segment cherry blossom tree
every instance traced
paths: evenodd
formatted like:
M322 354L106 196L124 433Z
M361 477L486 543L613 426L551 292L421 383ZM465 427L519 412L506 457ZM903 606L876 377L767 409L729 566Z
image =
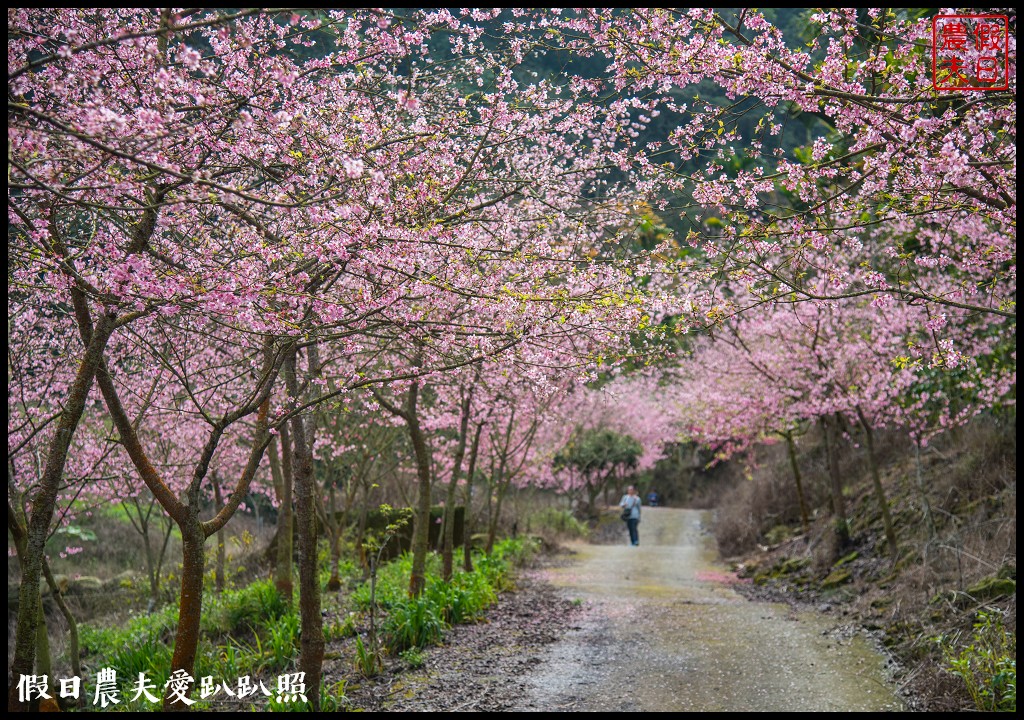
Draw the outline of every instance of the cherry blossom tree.
M33 496L13 676L32 672L31 636L43 547L70 441L84 410L91 381L99 372L107 406L131 455L131 422L117 408L116 388L102 358L114 331L155 313L168 319L206 314L248 335L282 331L289 321L287 305L273 300L290 289L303 290L308 281L273 243L274 217L288 216L311 228L299 209L326 194L319 177L300 187L289 150L300 123L281 108L310 99L318 84L287 82L298 66L285 56L265 52L293 29L292 41L303 41L304 28L253 11L181 15L137 9L108 12L70 9L10 13L9 73L11 275L13 288L23 297L41 293L72 307L85 350L71 385L53 389L71 398L60 415L38 492ZM132 458L162 504L181 520L192 517L159 479L151 476L142 452ZM216 429L197 469L197 485L226 425L254 411L261 402L258 392ZM176 669L190 669L194 649L177 647ZM269 393L275 363L256 385ZM192 562L201 575L200 552L191 546ZM182 587L198 611L196 588ZM194 531L191 545L202 544Z
M674 381L661 370L654 368L610 375L601 382L566 387L543 427L539 447L545 465L526 480L531 484L552 489L575 498L582 514L595 515L598 496L611 490L613 481L621 486L627 475L650 470L663 455L666 445L680 440L678 394Z
M897 425L919 433L930 421L926 413L915 416L911 408L924 408L920 398L921 365L945 375L963 361L975 368L974 377L963 386L975 388L973 412L1006 400L1015 384L1014 373L1006 366L983 370L977 362L1000 352L997 341L980 333L970 311L955 309L951 342L970 351L965 355L948 356L928 351L935 338L920 335L920 328L945 324L948 319L928 319L929 307L897 303L883 309L861 299L793 304L780 307L765 306L729 319L718 332L695 343L692 355L681 363L680 394L691 398L682 407L688 434L717 450L722 459L779 435L787 440L803 516L806 512L791 436L793 429L806 422L824 422L827 454L833 459L836 427L860 427L891 554L897 554L897 539L879 477L873 437L878 429ZM841 483L835 468L830 465L833 507L840 546L847 541ZM935 397L929 403L934 413L938 401Z
M11 380L26 384L9 427L9 512L25 507L20 600L12 679L32 671L44 550L63 488L94 461L97 444L74 439L84 416L94 428L110 422L139 479L183 532L185 559L172 671L192 672L198 639L205 539L224 527L259 474L265 448L286 519L294 496L300 551L301 669L318 689L323 649L316 566L317 456L348 443L324 436L320 408L349 401L363 388L409 432L418 492L411 593L422 590L429 508L436 469L449 480L449 508L465 462L469 483L480 466L498 493L488 528L493 539L502 495L513 482L553 482L550 461L574 427L636 437L644 468L676 434L681 395L653 374L624 376L595 391L577 386L630 360L639 367L691 326L711 327L760 307L756 320L732 334L761 353L792 331L772 357L743 362L781 378L770 402L746 403L723 428L704 422L705 437L743 443L797 419L845 416L869 433L916 407L906 396L926 370L983 367L1015 324L1015 73L1007 93L936 93L928 86L928 19L910 12L826 10L808 19L818 36L798 50L761 12L708 10L355 9L320 11L65 8L9 10L9 336L18 340ZM685 243L655 233L651 249L637 242L636 216L650 205L666 214L680 198ZM822 131L803 149L779 144L785 118L797 112L816 115ZM1006 394L1006 367L993 367L979 383L977 408ZM180 438L181 459L160 463L160 436ZM29 349L33 332L57 340L54 359ZM680 100L701 83L721 89L713 98ZM667 137L644 143L657 117L669 119ZM534 74L543 57L564 59L558 71ZM282 561L277 585L290 596L290 568ZM213 496L216 514L200 519L201 500ZM970 410L938 412L954 424Z
M555 24L572 31L578 47L609 57L616 86L620 91L665 93L662 108L680 121L662 142L636 154L635 161L663 176L666 190L685 202L691 222L687 243L704 251L709 279L730 274L748 278L754 302L866 296L877 300L928 304L936 314L953 307L1015 320L1015 38L1008 38L1009 90L1000 92L946 92L932 88L931 20L923 11L879 9L817 11L807 17L808 44L783 34L763 12L649 9L619 13L593 10ZM788 118L797 113L814 114L821 129L808 147L790 152L780 141ZM700 315L728 298L712 292L700 304ZM722 90L683 100L701 82ZM650 161L657 157L674 161L671 166Z

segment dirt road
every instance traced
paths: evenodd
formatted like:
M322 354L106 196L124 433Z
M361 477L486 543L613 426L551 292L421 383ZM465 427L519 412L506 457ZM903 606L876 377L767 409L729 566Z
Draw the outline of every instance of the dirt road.
M622 546L574 544L578 562L545 571L545 579L559 587L566 598L581 601L587 609L573 620L573 629L543 652L526 679L526 691L514 711L900 711L907 709L886 679L883 659L864 637L838 629L834 618L812 613L798 613L786 605L750 602L734 589L734 577L718 561L712 537L705 531L707 516L700 511L665 508L646 508L640 527L640 547L628 546L624 528Z

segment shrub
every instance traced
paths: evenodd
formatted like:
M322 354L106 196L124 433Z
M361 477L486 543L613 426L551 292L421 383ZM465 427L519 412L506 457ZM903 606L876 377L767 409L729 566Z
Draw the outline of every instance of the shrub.
M492 555L497 559L506 561L514 567L524 567L535 557L540 550L540 542L538 538L532 537L518 537L503 539L495 544Z
M549 536L574 538L586 538L590 532L587 525L579 520L569 511L548 507L530 516L529 524L531 531L543 536Z

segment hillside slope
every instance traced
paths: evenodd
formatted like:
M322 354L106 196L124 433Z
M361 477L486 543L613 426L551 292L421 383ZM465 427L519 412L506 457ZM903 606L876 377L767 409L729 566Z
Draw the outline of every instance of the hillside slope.
M750 594L812 605L869 629L891 653L907 695L915 699L915 710L933 712L1015 708L1016 562L1016 455L1015 420L984 418L961 431L944 436L915 458L904 436L893 434L881 448L881 479L898 539L898 559L894 560L885 537L879 505L860 449L852 446L842 460L851 543L837 548L833 519L823 504L804 530L798 510L776 497L769 504L762 493L785 494L791 471L778 455L753 472L753 482L740 483L717 504L716 532L723 547L732 547L730 562L742 577L751 579L746 591ZM803 480L812 487L824 470L814 448L800 458L810 471ZM761 528L755 543L738 543L741 529L754 521ZM972 667L959 675L949 671L958 659Z

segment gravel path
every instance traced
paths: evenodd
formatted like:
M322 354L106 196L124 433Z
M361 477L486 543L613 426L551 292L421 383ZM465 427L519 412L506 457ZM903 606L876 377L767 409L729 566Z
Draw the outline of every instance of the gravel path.
M640 546L618 545L572 545L569 561L527 575L518 591L504 596L487 623L454 628L443 646L424 651L424 665L413 670L396 665L372 683L349 687L349 701L361 709L397 712L476 711L492 712L601 711L902 711L907 709L886 678L885 659L860 635L835 626L835 619L778 604L749 601L735 589L736 578L719 562L703 512L668 508L644 509Z
M577 624L546 652L527 682L528 691L515 710L552 711L901 711L905 707L885 678L885 661L863 637L835 627L833 619L809 612L798 612L787 605L751 602L734 589L735 578L716 561L717 554L700 511L650 507L644 511L640 547L622 546L576 546L578 562L544 573L564 593L583 600L587 609Z

